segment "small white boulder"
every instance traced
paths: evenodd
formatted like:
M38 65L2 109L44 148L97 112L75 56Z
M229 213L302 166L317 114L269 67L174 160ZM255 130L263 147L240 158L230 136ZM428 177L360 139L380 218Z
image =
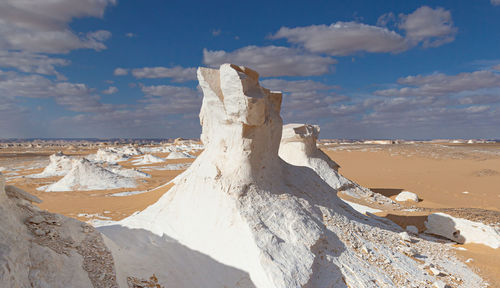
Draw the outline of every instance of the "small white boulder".
M419 200L418 195L412 192L406 191L402 191L396 196L395 200L399 202L403 202L407 201L418 202Z

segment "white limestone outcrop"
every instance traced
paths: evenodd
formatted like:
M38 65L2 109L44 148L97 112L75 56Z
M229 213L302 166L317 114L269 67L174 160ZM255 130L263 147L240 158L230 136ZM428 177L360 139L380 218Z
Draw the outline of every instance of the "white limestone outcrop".
M500 248L500 226L495 227L478 222L472 221L466 219L454 217L444 213L433 213L428 216L425 224L427 233L438 235L462 244L465 243L474 243L487 245L495 249Z
M144 165L158 163L164 162L165 160L159 157L149 154L146 154L144 155L138 159L133 161L134 165Z
M329 185L340 193L356 198L361 198L370 203L376 203L382 205L395 205L394 201L384 196L359 185L341 175L338 171L339 165L331 159L322 151L317 146L317 141L320 130L319 125L299 124L288 124L283 126L283 131L279 151L279 156L288 163L294 165L308 167L312 169Z
M56 176L62 176L66 175L72 166L72 157L66 155L61 152L57 152L59 153L54 154L49 157L49 163L46 167L41 173L31 175L27 176L30 178L44 178Z
M408 201L415 202L419 202L419 199L417 194L412 192L406 191L401 191L395 198L395 200L399 202L404 202Z
M206 148L189 168L174 180L175 185L154 204L144 210L121 221L118 226L102 227L101 231L109 237L109 245L117 262L117 279L120 285L126 283L125 275L132 274L145 278L154 273L161 284L167 287L193 287L192 281L204 273L210 276L203 287L375 287L429 286L437 280L409 256L425 255L425 261L432 261L444 271L462 279L464 287L480 287L482 280L462 263L447 254L447 248L437 243L421 240L409 247L400 241L400 228L394 224L360 214L336 197L334 189L309 168L290 165L277 156L283 129L280 114L282 94L260 87L257 73L250 69L230 64L222 64L219 69L198 68L198 77L204 96L200 117L202 128L201 140ZM220 265L206 265L184 273L171 273L176 267L165 265L166 258L176 260L175 252L160 248L176 243L208 256ZM143 250L145 255L127 255L127 247ZM221 264L237 271L219 270ZM454 283L452 277L439 277L444 281ZM126 235L137 235L135 239Z
M69 287L117 287L116 278L112 255L105 245L101 236L93 227L74 219L40 210L29 201L38 199L25 192L19 192L20 189L10 186L5 187L3 177L0 172L0 287L64 288ZM7 193L6 188L12 192Z
M88 190L99 190L123 188L131 188L136 187L136 183L134 179L129 177L125 177L112 172L86 159L74 159L72 162L72 168L62 179L52 184L38 188L39 190L43 190L47 192L59 192L79 190L83 191Z

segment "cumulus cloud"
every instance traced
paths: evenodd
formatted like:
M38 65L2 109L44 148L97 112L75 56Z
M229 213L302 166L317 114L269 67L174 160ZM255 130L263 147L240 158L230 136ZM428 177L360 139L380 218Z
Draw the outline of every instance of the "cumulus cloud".
M349 100L349 97L333 92L339 87L324 84L320 82L309 80L305 80L289 81L281 79L267 79L261 81L262 86L269 89L283 92L282 113L283 117L286 122L302 121L311 122L315 122L318 118L325 117L331 117L334 113L339 111L338 103Z
M58 58L52 58L45 55L35 54L26 52L4 51L0 50L0 67L14 68L22 72L29 73L34 73L48 75L55 75L62 79L64 77L56 71L56 66L65 66L69 64L69 61L64 59Z
M286 47L274 46L266 46L262 47L256 46L248 46L229 52L221 50L213 51L203 49L203 63L213 67L217 67L224 63L232 63L249 67L259 72L261 76L266 77L291 76L307 76L322 75L331 72L337 61L332 58L309 54L296 49Z
M117 68L115 69L113 74L116 76L123 76L128 74L129 70L124 68Z
M110 32L101 30L93 32L89 32L83 35L75 33L69 28L68 24L73 18L92 17L102 17L105 9L110 5L116 4L116 0L99 0L101 1L87 0L49 1L28 1L7 0L0 2L0 45L0 49L5 50L19 50L31 52L54 53L66 53L72 50L86 48L100 50L107 48L103 42L111 36Z
M149 111L154 112L178 114L195 114L199 112L201 105L202 96L198 90L187 87L180 86L160 85L155 85L151 86L142 86L141 89L146 96L141 102L147 105L143 108Z
M427 6L422 6L412 13L408 15L400 14L400 21L399 28L406 32L406 37L412 44L422 42L423 47L437 47L454 40L457 32L457 28L453 24L451 12L442 8L433 9Z
M407 49L407 45L404 38L396 32L381 27L373 26L355 22L338 22L328 26L326 25L314 25L303 27L292 28L284 27L280 28L278 32L272 36L273 39L286 38L289 42L302 45L306 50L316 53L324 53L332 55L348 55L353 53L362 51L371 52L399 52Z
M171 78L175 82L185 82L187 81L196 80L196 68L186 68L178 66L169 68L167 67L149 67L139 68L133 69L131 73L135 77L139 79L144 78ZM117 75L116 70L115 71L115 75Z
M118 92L118 88L114 86L111 86L101 92L104 94L105 94L109 95L114 94Z
M448 75L439 73L425 76L420 75L414 76L408 76L398 80L398 84L406 86L402 88L394 88L376 91L375 94L381 96L437 96L476 90L487 88L500 87L500 74L485 70L478 71L467 73L462 73L455 75Z
M6 72L0 71L0 97L2 100L9 99L15 99L20 97L33 98L52 98L58 104L67 107L70 111L89 112L105 111L109 109L109 106L101 103L99 95L95 94L93 89L82 83L59 82L55 82L40 75L30 74L32 75L22 75L15 72Z
M400 14L398 28L405 32L404 36L385 27L390 23L396 21L394 13L390 12L378 17L377 26L369 25L357 22L337 22L330 25L313 25L294 28L282 27L270 38L275 39L285 38L288 42L299 45L310 52L327 54L337 56L344 56L359 52L380 53L390 52L395 53L404 51L421 43L423 47L436 47L454 40L458 29L453 26L452 16L450 12L442 8L433 9L425 5L408 15Z

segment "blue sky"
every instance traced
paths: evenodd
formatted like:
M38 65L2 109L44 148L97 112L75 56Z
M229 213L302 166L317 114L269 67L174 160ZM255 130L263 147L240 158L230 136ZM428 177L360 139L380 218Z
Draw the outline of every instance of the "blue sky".
M265 1L239 2L235 1L85 0L3 0L0 5L0 138L71 137L153 137L157 138L198 137L200 132L198 116L202 96L197 88L196 71L197 66L215 67L226 62L247 66L261 73L261 86L284 92L282 115L285 123L296 122L320 124L322 138L397 138L418 139L441 138L500 138L500 0L447 1Z

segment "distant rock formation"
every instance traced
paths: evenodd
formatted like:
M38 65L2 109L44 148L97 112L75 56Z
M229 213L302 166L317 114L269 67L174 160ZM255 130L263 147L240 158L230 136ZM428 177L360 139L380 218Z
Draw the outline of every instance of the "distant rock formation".
M52 184L39 188L39 190L43 190L49 192L58 192L78 190L99 190L123 188L131 188L136 187L136 183L134 179L129 177L125 177L110 171L86 159L74 159L72 162L72 168L62 179Z
M356 212L335 195L336 191L310 168L290 165L281 159L278 154L282 132L282 120L280 116L282 94L260 87L258 73L248 68L224 63L219 69L198 68L198 79L204 95L200 116L202 128L201 139L206 148L189 168L174 180L175 185L154 204L144 210L121 221L120 225L101 229L109 238L111 248L121 275L133 274L146 279L154 272L160 284L170 287L191 287L187 284L201 274L210 280L202 287L277 287L282 288L313 287L429 287L437 282L436 276L430 275L421 264L410 257L417 257L447 273L439 279L453 286L480 287L483 281L462 263L448 254L446 246L422 239L415 241L409 236L402 240L400 227L373 215L369 217ZM207 255L220 265L208 265L172 276L171 271L178 268L165 263L166 257L173 257L173 252L158 252L163 244L176 242L190 249ZM131 257L124 252L130 247L144 247L154 247L158 248L157 252ZM133 231L156 234L157 238L146 236L132 241ZM219 270L221 264L237 271ZM126 280L118 276L119 284Z
M62 176L66 175L72 166L72 158L66 155L61 152L57 152L59 153L54 154L49 157L49 164L41 173L37 174L29 175L30 178L44 178L56 176Z
M317 141L320 130L320 126L305 124L288 124L283 126L283 132L279 149L279 156L288 163L294 165L308 167L312 169L329 185L338 192L354 198L362 199L369 203L375 203L386 206L396 206L397 204L389 198L374 192L342 176L338 171L339 165L331 159L322 151L317 146Z

